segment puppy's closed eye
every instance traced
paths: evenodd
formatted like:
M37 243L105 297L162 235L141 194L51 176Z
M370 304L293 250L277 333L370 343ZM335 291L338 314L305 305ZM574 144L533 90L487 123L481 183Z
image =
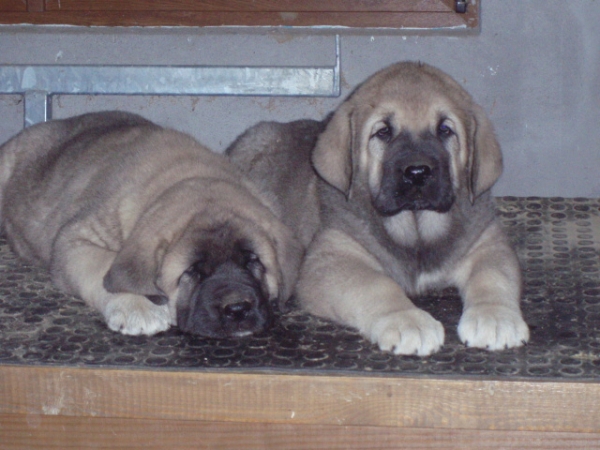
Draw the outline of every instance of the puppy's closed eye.
M161 305L166 305L170 299L166 296L162 295L146 295L146 298L156 305L163 306Z
M186 271L181 275L184 276L189 277L193 279L197 282L208 276L205 263L201 260L199 260L190 265Z
M267 271L257 255L253 252L249 250L242 250L242 264L255 278L261 280L265 273Z

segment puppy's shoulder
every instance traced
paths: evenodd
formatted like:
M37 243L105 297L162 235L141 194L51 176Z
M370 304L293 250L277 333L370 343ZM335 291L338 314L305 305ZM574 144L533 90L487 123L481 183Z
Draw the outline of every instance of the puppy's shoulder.
M252 154L261 153L274 153L289 152L299 147L311 150L315 143L318 136L323 130L325 126L323 122L309 119L304 119L286 123L271 121L266 121L260 122L249 128L236 138L232 144L225 150L225 154L235 158L241 154L248 153Z
M248 154L252 154L261 153L267 151L272 147L271 143L278 140L278 131L276 126L276 122L260 122L255 125L247 129L238 136L223 153L235 160L243 157Z

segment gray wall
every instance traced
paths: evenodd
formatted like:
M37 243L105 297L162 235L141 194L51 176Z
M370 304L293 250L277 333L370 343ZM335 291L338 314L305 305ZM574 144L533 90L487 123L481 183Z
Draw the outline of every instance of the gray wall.
M442 68L462 83L488 112L494 123L505 154L505 172L494 191L495 195L586 197L600 196L600 21L600 0L482 0L482 33L448 36L421 34L342 34L342 97L367 76L390 63L406 59L421 60ZM0 64L145 64L307 66L329 66L334 64L335 46L334 34L267 31L181 29L101 28L0 26ZM234 97L175 97L55 96L52 115L57 118L94 110L121 109L140 113L158 122L190 133L215 150L220 152L244 129L259 120L291 120L302 117L321 118L342 100L338 98ZM0 94L0 143L22 128L23 116L22 97Z

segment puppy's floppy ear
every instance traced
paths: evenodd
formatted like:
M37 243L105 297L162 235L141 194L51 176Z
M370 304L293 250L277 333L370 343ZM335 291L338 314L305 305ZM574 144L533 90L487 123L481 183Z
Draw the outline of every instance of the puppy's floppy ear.
M353 105L346 100L335 112L331 118L324 131L319 137L312 154L312 162L315 169L321 178L344 193L347 197L349 196L353 171L353 159L352 150L353 144L352 119Z
M467 166L468 172L468 188L471 202L474 202L477 197L491 188L500 176L503 168L501 149L494 132L493 125L481 107L474 104L469 144L469 153Z
M126 239L107 273L104 278L103 283L106 290L113 293L124 292L147 296L151 302L160 304L165 302L164 286L158 283L164 269L163 264L165 258L173 243L180 238L191 222L192 218L200 215L199 209L189 208L190 204L201 207L203 192L200 188L205 185L193 178L180 183L164 192L154 203L149 206L138 220L130 234Z
M103 279L104 288L110 293L129 293L147 296L155 304L164 304L166 295L156 285L156 280L162 259L169 243L164 239L156 238L142 239L139 233L131 235L125 242Z
M286 304L292 295L294 290L299 272L301 263L304 253L303 247L290 230L286 228L280 233L278 233L276 245L277 258L280 265L280 272L281 286L279 290L278 301L279 311L286 312Z
M192 212L187 210L185 214L174 214L170 207L173 203L168 196L153 205L144 212L123 244L103 280L104 288L109 292L127 292L133 294L144 295L154 303L164 303L167 296L156 284L164 258L177 230L181 228ZM174 196L180 191L171 191L169 195Z
M280 311L285 312L287 302L291 297L296 284L299 269L304 253L304 249L291 230L278 219L269 211L265 211L260 224L256 223L255 219L248 223L246 229L253 248L253 252L257 255L264 268L261 282L266 289L269 301L277 303Z

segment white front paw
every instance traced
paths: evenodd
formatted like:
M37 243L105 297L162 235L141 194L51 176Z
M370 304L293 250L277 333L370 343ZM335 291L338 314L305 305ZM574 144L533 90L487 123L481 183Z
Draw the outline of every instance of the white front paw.
M114 296L106 305L104 314L108 327L112 330L128 335L152 335L167 330L170 326L170 316L168 305L156 305L146 298L141 296L126 294Z
M426 312L415 308L409 310L387 314L376 320L370 332L370 339L379 345L380 349L384 351L391 351L395 354L426 356L439 350L444 341L444 329L441 323L436 320Z
M520 310L500 305L487 304L468 307L463 313L458 326L458 333L462 342L471 347L485 348L489 350L499 350L521 346L529 340L529 329L522 317Z

